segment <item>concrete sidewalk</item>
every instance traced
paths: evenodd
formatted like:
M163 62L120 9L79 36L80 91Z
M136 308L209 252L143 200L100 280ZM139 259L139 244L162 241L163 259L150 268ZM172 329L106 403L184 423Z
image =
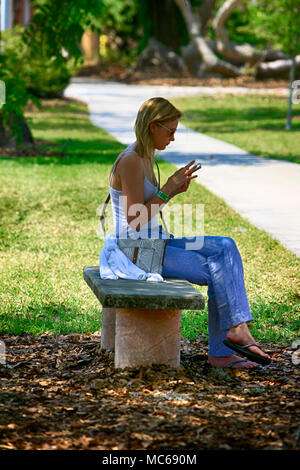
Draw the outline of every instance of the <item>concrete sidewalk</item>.
M179 124L175 139L159 157L180 167L194 159L202 163L202 168L196 181L204 186L223 199L242 216L258 227L266 231L300 258L300 165L294 163L256 157L232 145L191 130ZM104 129L125 145L135 141L134 124L137 112L141 104L148 99L155 96L162 96L166 98L199 94L228 93L263 93L263 90L246 89L194 87L136 86L95 79L75 78L65 91L64 95L82 100L88 105L92 123ZM287 90L277 89L276 94L287 95ZM269 89L265 93L274 93Z

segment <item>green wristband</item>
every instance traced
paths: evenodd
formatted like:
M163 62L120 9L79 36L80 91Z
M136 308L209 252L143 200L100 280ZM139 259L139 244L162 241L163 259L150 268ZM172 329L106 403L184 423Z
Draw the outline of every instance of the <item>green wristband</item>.
M165 193L160 190L159 189L156 193L157 196L161 198L164 202L167 202L169 198Z

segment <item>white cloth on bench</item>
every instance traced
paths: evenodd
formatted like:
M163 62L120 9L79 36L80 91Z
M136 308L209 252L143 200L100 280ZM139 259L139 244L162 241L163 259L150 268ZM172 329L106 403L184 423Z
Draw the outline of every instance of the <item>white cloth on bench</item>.
M104 246L100 253L99 269L101 279L116 279L120 278L138 280L145 280L151 282L164 282L163 277L157 273L147 273L134 264L119 248L116 237L112 234L106 235Z

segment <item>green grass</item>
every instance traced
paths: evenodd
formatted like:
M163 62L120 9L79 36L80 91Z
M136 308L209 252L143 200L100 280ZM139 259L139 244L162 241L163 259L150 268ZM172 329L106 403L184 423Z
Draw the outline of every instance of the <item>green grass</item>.
M291 131L285 131L287 108L287 98L278 96L244 95L246 96L219 95L210 97L204 96L197 96L172 99L173 103L185 113L181 123L192 129L218 139L225 141L251 153L266 158L281 159L300 163L300 105L294 104L292 110L293 114Z
M106 133L90 124L85 106L71 103L63 103L60 107L47 109L40 113L31 114L28 120L32 128L36 139L61 143L72 140L65 149L69 156L61 157L53 157L0 158L1 202L0 226L1 252L1 289L0 306L1 312L0 331L19 333L29 331L37 334L45 331L60 332L88 332L100 330L98 303L91 294L82 279L82 269L85 264L97 265L102 241L97 237L95 229L98 223L96 209L107 194L107 179L110 166L123 147ZM53 147L54 152L60 147Z
M72 139L66 147L67 156L0 158L0 252L1 274L0 309L0 331L15 334L30 332L35 334L46 333L96 332L101 328L101 311L97 300L83 280L82 271L84 265L98 265L99 253L103 245L96 232L99 222L96 212L99 205L104 202L107 193L109 170L117 155L124 147L105 132L90 123L86 107L80 104L61 101L55 108L44 106L42 112L29 113L28 120L36 139L64 144L68 139ZM189 193L178 196L174 202L204 203L205 207L205 234L230 236L234 238L240 250L244 263L246 285L250 304L254 319L252 329L257 338L263 341L290 341L299 335L300 326L299 313L299 270L300 260L267 234L253 226L237 214L221 199L215 196L202 186L192 181ZM195 338L199 333L207 336L207 307L203 312L183 312L182 332L184 337ZM160 166L163 182L176 168L162 160ZM196 287L200 291L206 296L206 287ZM56 152L61 147L53 147Z

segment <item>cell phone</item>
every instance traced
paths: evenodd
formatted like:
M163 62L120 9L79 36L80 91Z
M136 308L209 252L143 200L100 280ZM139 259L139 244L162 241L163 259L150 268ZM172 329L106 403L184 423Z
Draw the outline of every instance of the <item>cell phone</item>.
M201 163L198 163L194 171L195 171L201 168Z

